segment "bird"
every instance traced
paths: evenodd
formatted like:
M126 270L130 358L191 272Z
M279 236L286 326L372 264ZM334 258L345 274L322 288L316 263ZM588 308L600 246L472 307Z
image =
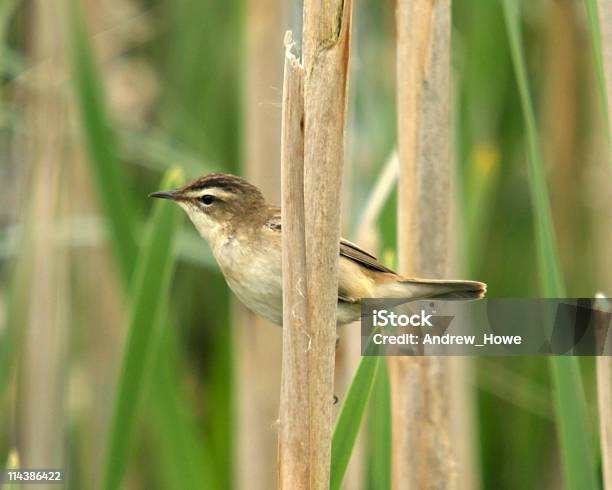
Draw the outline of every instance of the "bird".
M149 197L172 200L184 210L200 235L209 245L220 269L230 289L248 309L278 325L282 325L282 229L280 208L268 204L259 188L241 177L225 173L212 173L196 179L177 189L152 192ZM360 319L360 303L363 298L452 299L478 299L484 297L487 285L479 281L412 278L398 274L378 261L376 257L348 240L341 238L339 244L337 322L340 326Z

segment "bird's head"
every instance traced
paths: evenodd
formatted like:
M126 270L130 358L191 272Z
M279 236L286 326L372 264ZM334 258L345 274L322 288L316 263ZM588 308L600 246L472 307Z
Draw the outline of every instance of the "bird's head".
M256 223L258 216L262 215L266 207L265 199L259 189L242 178L230 174L214 173L199 178L178 189L166 191L155 192L149 195L152 197L172 200L181 206L186 212L200 234L213 245L219 239L227 236Z

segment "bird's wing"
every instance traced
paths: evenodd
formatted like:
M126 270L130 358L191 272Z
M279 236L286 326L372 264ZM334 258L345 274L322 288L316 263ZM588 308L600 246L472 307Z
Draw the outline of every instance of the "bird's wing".
M281 232L281 216L280 209L275 207L269 207L269 215L265 225L269 230Z
M341 238L340 241L339 252L341 257L344 257L369 269L376 271L396 274L392 270L380 263L375 256L367 252L348 240ZM269 218L266 223L266 226L273 231L281 231L281 214L279 208L271 208Z
M340 255L374 271L385 272L394 274L394 272L379 262L376 257L360 248L355 244L341 237L340 242Z

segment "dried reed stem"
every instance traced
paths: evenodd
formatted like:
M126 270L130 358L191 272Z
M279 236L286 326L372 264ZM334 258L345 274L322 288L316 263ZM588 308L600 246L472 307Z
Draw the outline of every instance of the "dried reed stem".
M600 429L600 442L602 451L603 479L603 489L612 490L612 357L598 357L596 366L597 372L598 394ZM598 0L597 4L599 16L601 34L602 56L603 60L607 100L607 121L609 144L608 148L610 151L612 136L612 4L607 0ZM604 251L610 245L604 233ZM602 252L602 262L606 261L609 254ZM608 155L608 159L612 161L612 155Z
M280 418L279 463L279 487L286 489L321 489L329 487L332 425L334 353L336 334L337 272L339 239L341 178L344 155L344 133L346 113L351 2L307 0L304 5L304 68L300 66L291 54L286 56L283 101L282 160L283 252L283 365Z
M238 363L236 379L238 424L236 449L238 459L236 479L238 488L253 490L267 490L275 485L273 477L276 465L276 432L272 425L278 414L281 354L281 331L268 321L247 310L243 305L236 301L235 305L238 321L235 346ZM249 0L247 4L245 56L246 66L244 93L245 107L245 174L247 179L259 187L268 201L276 204L280 204L280 156L279 137L281 126L281 115L279 104L281 95L283 50L279 43L282 35L283 0Z
M308 406L310 422L309 445L310 474L308 489L327 488L329 484L331 451L333 378L338 284L337 273L340 231L341 185L344 154L344 135L346 116L352 0L305 0L304 7L303 53L305 75L304 86L304 218L307 262L306 267L308 326L311 343L309 354L309 395Z
M598 400L599 405L600 437L602 453L604 489L612 490L612 357L597 357L597 364ZM612 6L608 0L598 0L598 6L605 77L608 109L608 129L612 128Z
M281 384L278 477L279 488L292 489L307 488L310 468L309 453L309 419L308 415L309 385L308 357L310 349L310 336L307 328L306 271L306 258L304 216L304 117L303 94L304 72L298 61L290 51L292 46L291 34L289 32L285 42L287 49L283 88L281 168L283 249L283 351Z
M449 421L451 434L451 444L453 456L457 470L457 490L478 490L482 487L478 440L475 436L479 430L479 423L477 405L477 388L475 382L475 359L466 357L452 357L448 359L449 379L449 405L452 409L452 414Z
M24 349L20 375L18 424L19 432L18 450L23 468L60 468L65 466L64 454L66 375L66 351L68 331L68 259L66 249L54 239L58 223L66 214L65 188L62 184L65 170L71 156L71 147L67 130L68 122L74 113L65 96L63 82L67 76L62 33L65 10L41 0L31 4L32 64L39 67L29 88L26 111L28 128L27 135L28 158L31 171L31 183L28 194L27 234L24 240L26 247L24 259L27 264L27 281L26 325L23 333Z
M399 266L403 273L438 278L446 275L449 269L451 168L449 151L450 131L450 0L399 0L396 13L397 25L398 147L400 161L398 227ZM423 357L419 358L394 358L388 361L392 394L393 440L393 484L395 489L447 489L456 487L455 463L450 449L448 359Z
M601 355L596 358L596 367L597 389L599 419L600 441L602 459L603 487L604 490L612 490L612 358L610 355L612 351L612 339L606 335L609 319L609 305L605 304L610 302L605 299L605 295L598 293L596 303L601 311L606 313L598 314L599 328L598 342L600 342Z
M612 490L612 357L608 356L598 356L596 364L597 376L598 400L600 431L600 442L602 454L603 478L603 488L606 490Z

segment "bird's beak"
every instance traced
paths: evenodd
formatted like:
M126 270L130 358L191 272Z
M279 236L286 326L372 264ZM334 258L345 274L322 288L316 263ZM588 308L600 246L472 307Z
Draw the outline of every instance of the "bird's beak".
M149 197L165 199L173 200L175 201L180 199L180 194L175 190L172 190L168 191L160 191L149 194Z

